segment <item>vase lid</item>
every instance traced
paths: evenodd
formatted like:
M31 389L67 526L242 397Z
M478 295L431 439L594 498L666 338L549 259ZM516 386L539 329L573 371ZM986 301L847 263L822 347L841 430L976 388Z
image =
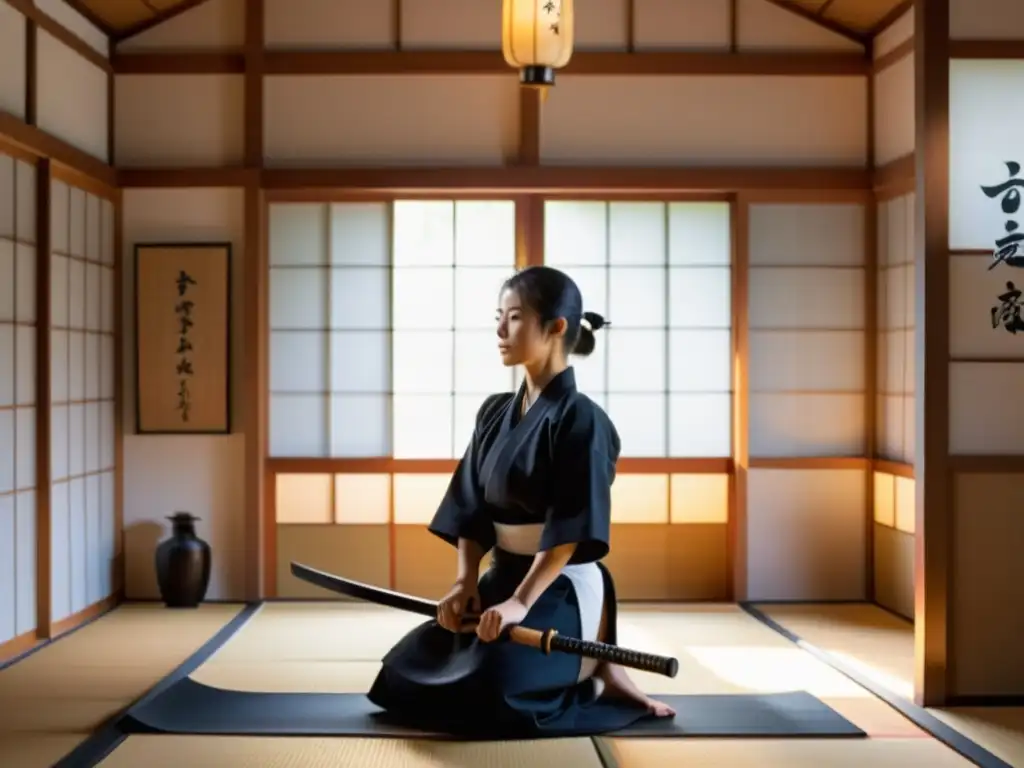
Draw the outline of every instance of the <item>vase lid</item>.
M202 519L187 512L176 512L172 515L166 516L166 519L176 522L197 521Z

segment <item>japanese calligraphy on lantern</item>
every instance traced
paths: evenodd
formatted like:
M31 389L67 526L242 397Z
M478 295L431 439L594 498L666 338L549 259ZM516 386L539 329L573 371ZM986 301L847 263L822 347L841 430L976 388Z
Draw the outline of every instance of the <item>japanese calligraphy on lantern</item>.
M231 246L227 244L147 244L135 246L136 375L137 429L140 433L222 433L230 431L230 272Z

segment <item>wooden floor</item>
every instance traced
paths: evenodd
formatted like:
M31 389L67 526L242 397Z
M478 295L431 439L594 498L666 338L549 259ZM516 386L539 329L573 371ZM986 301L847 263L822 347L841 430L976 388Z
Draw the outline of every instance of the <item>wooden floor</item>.
M622 612L621 643L679 657L681 672L674 680L637 674L638 682L652 693L775 691L803 689L817 696L867 732L868 740L604 739L604 763L589 739L504 743L458 744L406 740L163 736L131 736L101 763L105 767L150 766L349 766L421 768L485 766L489 768L566 764L586 768L675 765L736 767L757 766L921 766L941 768L971 764L921 730L882 701L737 608L729 605L670 606L626 605ZM208 605L195 612L169 611L154 605L124 605L87 627L0 672L0 765L39 768L52 764L176 667L237 614L241 607ZM375 673L380 655L416 619L354 605L276 603L267 605L223 649L192 675L205 683L262 690L362 690ZM872 606L808 606L764 607L774 619L819 647L837 654L893 687L907 684L913 667L911 626ZM1012 765L1024 765L1024 719L1019 713L957 710L934 713ZM356 635L336 629L357 616L373 625L374 631Z

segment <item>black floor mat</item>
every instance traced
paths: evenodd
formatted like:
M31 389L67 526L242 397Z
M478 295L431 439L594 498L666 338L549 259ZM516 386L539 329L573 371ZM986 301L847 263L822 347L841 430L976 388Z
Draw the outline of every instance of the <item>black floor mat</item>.
M155 733L245 735L359 736L381 738L452 738L446 735L404 728L388 721L386 716L362 694L288 693L245 692L212 688L185 677L158 696L131 709L118 725L127 733ZM677 710L674 720L646 720L613 735L617 737L816 737L863 737L867 734L806 691L755 695L686 695L658 696ZM482 733L477 738L496 738Z

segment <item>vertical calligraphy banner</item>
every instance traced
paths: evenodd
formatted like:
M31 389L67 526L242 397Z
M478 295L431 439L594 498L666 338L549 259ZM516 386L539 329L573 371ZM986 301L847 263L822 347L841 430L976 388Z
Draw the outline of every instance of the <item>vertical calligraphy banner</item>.
M231 245L224 243L206 244L140 244L135 247L136 416L138 433L177 434L209 434L230 432L230 280Z

